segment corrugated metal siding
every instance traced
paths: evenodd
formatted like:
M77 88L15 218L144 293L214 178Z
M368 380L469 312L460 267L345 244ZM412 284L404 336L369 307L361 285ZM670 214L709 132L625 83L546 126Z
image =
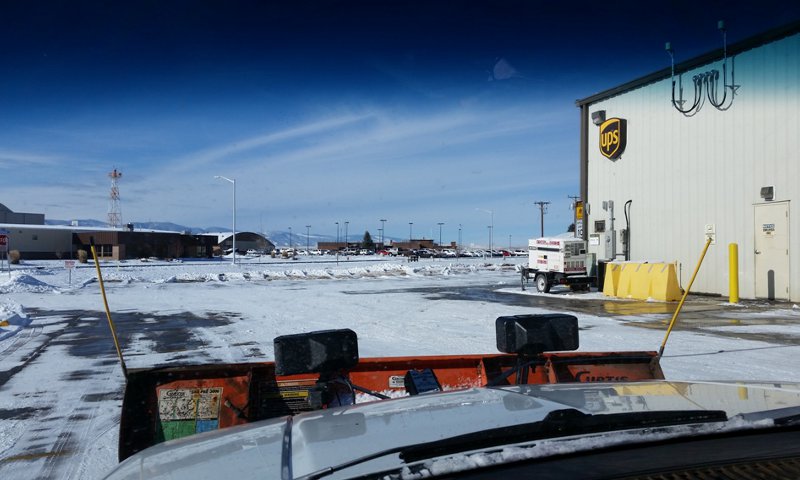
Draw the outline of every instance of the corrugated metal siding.
M716 224L716 242L707 256L693 290L728 295L728 243L739 243L740 293L745 299L754 297L754 204L763 202L759 195L761 186L775 185L776 201L790 200L791 298L800 301L800 268L797 264L800 244L800 66L800 35L795 35L740 54L733 58L735 81L740 87L731 107L721 112L706 101L696 116L686 117L671 106L671 82L667 79L591 105L588 111L606 110L608 117L627 118L628 148L618 161L610 161L599 154L598 128L589 123L588 201L591 206L588 232L593 233L593 220L608 219L601 206L603 200L615 200L617 230L625 227L623 203L632 198L632 260L676 260L682 264L681 284L687 284L703 246L705 224ZM693 96L692 76L715 68L721 70L721 61L684 74L684 98Z

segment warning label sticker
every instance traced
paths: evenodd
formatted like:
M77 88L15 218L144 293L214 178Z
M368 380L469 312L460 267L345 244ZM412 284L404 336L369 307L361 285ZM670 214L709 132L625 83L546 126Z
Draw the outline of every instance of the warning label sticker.
M218 386L209 388L173 389L163 389L159 391L158 408L161 421L199 419L218 419L223 388Z
M389 388L405 388L405 383L404 376L397 376L393 375L389 377Z

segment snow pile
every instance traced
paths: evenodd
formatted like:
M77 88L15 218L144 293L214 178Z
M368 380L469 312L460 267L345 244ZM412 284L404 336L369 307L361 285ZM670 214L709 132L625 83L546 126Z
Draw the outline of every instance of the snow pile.
M267 262L230 264L217 262L149 262L145 264L122 262L114 264L106 264L101 268L105 284L122 286L178 284L183 283L228 283L233 285L242 283L287 280L291 281L381 279L405 278L412 279L479 275L488 273L509 274L513 276L514 265L506 261L493 263L482 260L435 260L410 263L401 259L380 259L325 261L315 260L302 262L279 262L271 265ZM0 293L63 293L74 294L85 288L96 289L97 276L94 268L80 267L68 272L60 262L40 261L32 268L13 271L11 280L0 284Z
M0 303L0 341L13 335L30 324L31 320L25 314L22 306L13 302L7 302L5 303Z
M25 273L13 272L11 278L0 284L0 294L17 293L35 293L58 292L56 288L33 277Z
M133 275L126 273L122 273L115 271L111 272L102 272L103 281L106 283L116 283L127 284L143 282L148 282L150 281L140 276ZM96 280L96 277L93 278Z
M311 280L414 277L430 277L474 274L484 270L502 270L502 266L489 264L481 265L450 264L410 265L392 262L353 265L344 262L340 265L310 266L293 266L287 269L282 267L260 270L210 272L201 270L196 272L167 270L164 275L155 276L151 275L145 276L130 273L113 271L104 275L105 281L125 284L138 283L153 283L157 284L174 283L239 282L269 280Z

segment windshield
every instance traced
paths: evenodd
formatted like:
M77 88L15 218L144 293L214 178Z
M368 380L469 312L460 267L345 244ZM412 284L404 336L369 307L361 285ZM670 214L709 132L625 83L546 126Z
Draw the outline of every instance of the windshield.
M351 418L332 420L314 438L273 432L246 447L281 460L284 440L291 444L296 466L301 456L327 460L303 470L305 474L360 457L359 441L385 450L437 442L446 409L434 400L454 391L490 390L498 398L532 399L528 387L614 383L587 396L571 388L537 389L537 404L594 415L668 410L724 412L728 421L742 413L727 405L679 400L674 391L648 397L647 408L619 384L664 380L791 384L800 380L795 361L800 337L797 208L795 138L800 5L780 0L723 2L709 6L683 0L661 4L501 0L497 1L131 2L2 2L0 9L0 478L101 479L130 456L208 435L290 417L370 408L418 408L424 419L406 436L387 430L388 445ZM458 425L489 430L542 421L478 402L462 407ZM517 316L569 315L570 325L496 323ZM308 446L321 438L347 439L330 457ZM680 319L663 354L656 354L682 299ZM774 406L767 387L762 411L797 405ZM628 402L629 411L610 412L613 402ZM707 239L704 264L696 264Z

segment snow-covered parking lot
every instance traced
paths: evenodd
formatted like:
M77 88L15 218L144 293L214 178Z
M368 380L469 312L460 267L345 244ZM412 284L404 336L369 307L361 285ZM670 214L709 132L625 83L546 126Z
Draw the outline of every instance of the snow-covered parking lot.
M400 259L374 261L313 259L304 262L247 260L236 266L224 261L171 263L108 262L102 269L111 312L117 326L128 369L164 364L263 361L272 359L272 339L279 335L331 328L350 328L358 333L360 356L450 354L495 352L494 319L502 315L568 310L578 317L581 328L581 350L658 350L671 306L615 301L619 314L600 293L543 295L519 290L514 264L525 260L479 259L427 260L409 264ZM0 372L0 477L19 480L41 478L76 479L101 478L116 462L117 429L124 381L109 331L94 267L89 263L69 272L62 262L28 262L0 275ZM691 327L673 332L662 365L668 379L763 380L800 381L797 359L800 348L800 309L788 305L778 310L705 299L692 317Z

